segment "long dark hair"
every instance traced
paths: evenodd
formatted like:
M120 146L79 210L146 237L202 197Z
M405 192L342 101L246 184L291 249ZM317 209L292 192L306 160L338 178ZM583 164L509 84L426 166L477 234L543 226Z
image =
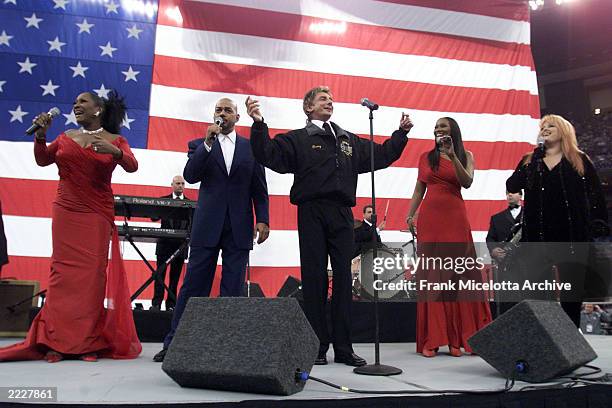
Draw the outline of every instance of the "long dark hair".
M124 99L115 90L111 90L108 95L107 99L99 97L96 93L88 92L96 105L102 108L101 126L110 133L115 134L119 134L121 126L124 120L127 109Z
M467 159L462 139L461 131L457 122L452 118L448 117L444 117L439 119L445 119L449 122L450 128L450 133L455 153L463 166L466 166ZM438 149L434 131L434 147L428 154L428 160L430 168L434 171L438 170L440 159L440 153Z

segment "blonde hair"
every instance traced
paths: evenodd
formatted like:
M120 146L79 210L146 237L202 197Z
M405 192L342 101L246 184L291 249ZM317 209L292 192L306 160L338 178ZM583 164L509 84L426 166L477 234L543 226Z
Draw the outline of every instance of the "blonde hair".
M578 148L578 145L574 126L566 119L559 115L548 114L541 118L540 123L540 127L547 121L557 128L559 134L561 139L561 148L563 156L569 161L574 169L582 176L584 175L584 163L581 156L585 154ZM524 157L524 164L528 164L531 162L532 152Z
M307 117L310 118L310 115L307 109L310 105L314 104L314 101L317 94L323 92L331 96L331 92L328 86L319 86L309 90L305 95L303 99L303 110Z

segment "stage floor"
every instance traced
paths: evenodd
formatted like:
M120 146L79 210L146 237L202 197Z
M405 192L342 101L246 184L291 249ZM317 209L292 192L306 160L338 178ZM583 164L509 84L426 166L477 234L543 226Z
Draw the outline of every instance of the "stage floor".
M159 343L143 343L143 352L139 358L125 361L104 359L96 363L77 361L67 361L51 364L44 361L10 362L0 363L0 387L54 386L58 388L58 403L136 404L203 403L288 399L300 400L364 398L368 395L343 392L309 380L302 392L286 397L196 389L181 388L161 370L161 364L152 361L152 356L162 348ZM326 366L314 366L312 375L346 387L373 390L419 389L407 383L412 383L432 389L466 389L470 390L503 388L505 381L497 372L479 357L466 355L460 358L451 357L443 349L436 358L428 359L416 354L414 343L389 343L381 345L381 363L395 366L404 370L402 375L390 377L368 377L354 374L350 366L332 363ZM605 372L612 372L612 336L586 336L599 357L590 364L600 367ZM355 352L373 362L374 348L372 344L355 344ZM15 340L1 339L0 346L11 344ZM515 391L528 384L517 382ZM334 361L331 350L327 358Z

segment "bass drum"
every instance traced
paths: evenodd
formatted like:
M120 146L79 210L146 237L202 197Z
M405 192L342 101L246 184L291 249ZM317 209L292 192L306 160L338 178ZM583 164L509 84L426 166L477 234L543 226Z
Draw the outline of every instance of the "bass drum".
M374 286L374 279L382 281L376 285L379 288L386 284L393 283L398 287L394 289L385 288L378 291L378 296L380 300L404 300L417 298L414 291L409 291L406 285L408 281L412 280L414 275L408 270L404 270L402 262L398 266L396 259L399 254L401 260L404 255L402 248L394 248L385 247L377 249L377 257L382 260L379 261L383 271L374 277L372 270L373 262L373 250L371 249L365 252L360 256L358 277L354 276L354 293L356 288L362 299L373 300L375 291ZM384 268L385 262L394 265L390 268ZM357 269L354 264L354 269L355 273ZM393 260L392 264L389 259Z

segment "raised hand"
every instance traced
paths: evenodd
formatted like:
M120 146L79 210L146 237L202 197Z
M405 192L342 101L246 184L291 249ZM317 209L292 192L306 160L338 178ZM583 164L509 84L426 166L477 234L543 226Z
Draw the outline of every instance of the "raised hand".
M37 139L45 139L46 132L51 124L52 120L52 116L47 113L42 112L34 118L32 122L40 127L34 134Z
M411 120L409 116L409 114L405 114L403 111L402 114L399 127L407 132L409 132L414 125Z
M245 102L246 107L247 109L247 113L255 122L259 122L263 120L263 117L260 111L260 108L259 101L248 96Z
M205 139L205 143L210 147L212 147L213 142L215 141L217 137L221 132L222 130L220 126L214 123L207 128L207 130Z
M439 142L439 149L440 153L445 154L450 158L451 158L455 155L454 146L452 139L450 136L444 136L439 139L438 144Z

